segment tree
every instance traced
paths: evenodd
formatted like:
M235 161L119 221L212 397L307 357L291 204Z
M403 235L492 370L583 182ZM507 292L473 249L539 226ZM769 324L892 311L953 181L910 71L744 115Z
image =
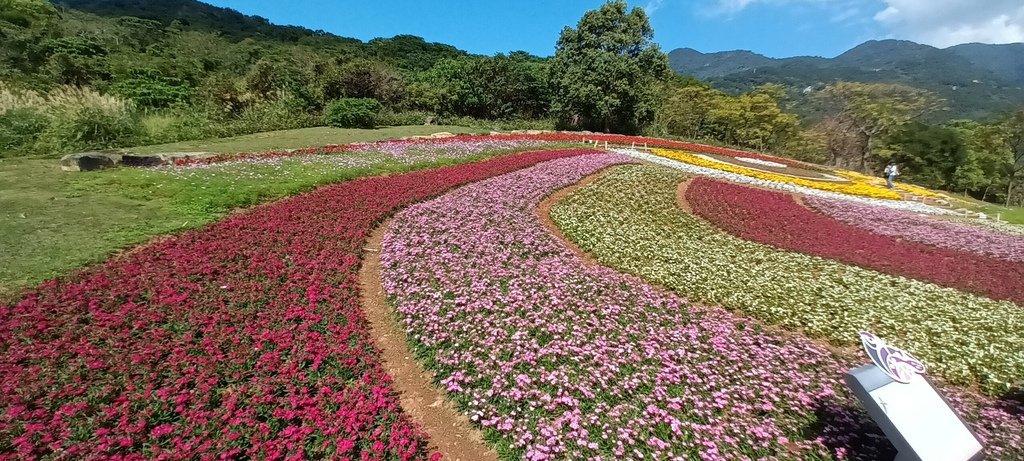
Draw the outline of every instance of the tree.
M718 104L718 100L728 97L720 91L713 89L709 85L695 82L687 82L677 85L670 85L666 99L659 112L660 122L670 134L681 136L691 139L701 139L709 136L709 126L712 120L711 112Z
M908 181L933 188L947 189L953 187L956 171L968 163L968 153L957 131L948 127L932 126L919 123L912 123L907 125L899 132L892 137L888 147L894 151L892 158L900 164L904 176Z
M667 76L669 71L666 55L652 42L653 30L643 9L635 8L627 12L626 1L616 0L606 3L600 9L586 12L575 29L567 27L563 30L557 43L555 55L551 62L550 75L552 94L552 111L563 126L609 132L635 133L653 121L658 100L657 81Z
M835 133L830 136L836 138L845 137L850 150L841 154L853 157L848 163L855 164L858 171L867 172L874 160L886 160L883 155L876 159L873 150L882 137L896 133L905 125L922 116L940 109L944 107L944 101L928 91L898 84L871 84L847 82L838 82L825 88L817 96L818 101L824 105L829 115L830 122L824 126L828 129L843 129L846 133ZM833 157L840 153L834 152Z
M1008 181L1007 186L1007 193L1006 204L1011 206L1014 202L1014 191L1015 183L1021 179L1022 173L1024 173L1024 108L1016 110L1001 123L1001 127L1004 133L1005 144L1009 149L1009 157L1004 167ZM1015 203L1021 203L1020 200Z
M371 61L363 59L357 59L346 64L340 69L339 82L344 97L351 98L370 98L389 105L394 105L404 98L405 86L399 74L392 68L384 63Z
M957 190L964 190L965 194L969 192L981 193L976 197L984 201L990 196L999 195L995 192L1006 185L1006 170L1005 166L1010 156L1009 149L1005 142L1003 130L999 125L991 124L983 124L969 120L956 120L949 123L945 126L957 131L965 146L967 153L967 158L954 174L953 187Z

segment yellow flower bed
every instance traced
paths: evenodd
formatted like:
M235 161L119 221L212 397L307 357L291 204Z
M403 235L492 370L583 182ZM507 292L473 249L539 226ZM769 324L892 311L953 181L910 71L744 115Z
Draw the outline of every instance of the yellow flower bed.
M894 183L895 188L918 196L937 198L949 198L947 195L935 192L925 188L909 184L901 183ZM857 172L842 170L836 170L836 174L852 181L858 181L881 185L885 183L882 179L862 174Z
M733 173L764 180L787 183L810 188L852 195L891 200L900 200L901 196L896 192L880 186L850 178L852 184L831 183L765 172L744 167L705 159L685 152L657 149L653 151L656 155L694 165Z

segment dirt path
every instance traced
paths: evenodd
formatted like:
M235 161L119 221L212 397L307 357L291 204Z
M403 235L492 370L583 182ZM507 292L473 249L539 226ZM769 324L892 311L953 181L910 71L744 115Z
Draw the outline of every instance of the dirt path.
M444 459L456 461L498 461L497 453L484 442L481 432L472 426L469 419L456 408L446 397L444 392L433 385L433 374L416 360L408 346L406 333L388 302L381 281L380 245L386 231L393 222L389 219L373 231L365 247L362 265L359 273L362 305L371 327L370 333L375 343L382 351L383 367L394 380L393 387L399 394L403 410L418 423L429 436L430 447L443 455Z
M612 166L587 176L578 182L565 188L559 190L543 199L537 207L537 214L541 222L548 232L567 248L589 265L601 265L593 256L582 249L563 235L561 231L551 218L550 213L552 207L578 190L601 179L617 166Z

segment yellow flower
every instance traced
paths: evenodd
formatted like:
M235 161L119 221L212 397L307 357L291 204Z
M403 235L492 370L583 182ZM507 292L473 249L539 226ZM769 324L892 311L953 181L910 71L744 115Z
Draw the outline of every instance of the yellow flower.
M720 170L764 180L787 183L815 189L840 193L882 199L901 200L900 194L887 188L847 176L851 183L833 183L765 172L744 167L705 159L685 152L656 149L654 153L660 156L698 166ZM863 175L858 175L867 178L871 178Z

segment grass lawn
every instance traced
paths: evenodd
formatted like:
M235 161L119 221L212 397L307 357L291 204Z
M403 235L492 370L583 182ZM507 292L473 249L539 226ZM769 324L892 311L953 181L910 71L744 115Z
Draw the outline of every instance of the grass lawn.
M347 144L355 142L368 142L412 136L427 135L439 132L464 133L475 133L481 131L470 128L455 126L399 126L371 130L363 129L347 129L324 127L268 132L225 138L136 147L124 150L144 154L167 152L204 152L225 153L262 152L309 147L318 147L335 144Z
M987 203L978 201L974 201L974 205L972 208L984 213L994 219L998 217L1001 220L1013 224L1020 224L1024 225L1024 207L1019 207L1013 206L1009 207L997 204Z
M320 185L360 177L477 160L503 152L486 152L457 160L424 158L413 164L383 161L372 156L359 157L358 162L311 162L291 158L270 164L234 162L241 165L179 172L175 170L122 168L94 172L74 173L61 171L55 159L27 158L0 159L0 300L10 299L21 290L88 264L101 261L123 248L143 242L154 236L201 226L217 219L236 208L302 192ZM281 149L376 140L444 131L469 132L467 128L414 126L374 130L306 129L145 148L151 152L194 149L224 153Z

